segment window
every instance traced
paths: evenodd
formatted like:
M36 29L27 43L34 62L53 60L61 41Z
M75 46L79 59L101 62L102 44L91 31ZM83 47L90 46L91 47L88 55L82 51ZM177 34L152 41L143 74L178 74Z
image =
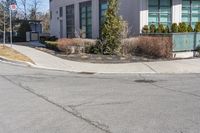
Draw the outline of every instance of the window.
M108 0L100 0L99 4L100 2L99 9L99 25L101 26L105 20L105 13L108 7Z
M63 15L63 8L61 6L59 9L59 16L62 17Z
M91 1L87 2L80 3L80 28L82 33L82 37L85 38L92 38L92 12Z
M72 38L76 36L75 35L74 32L75 34L75 30L74 26L75 28L74 18L75 20L74 15L74 5L68 5L70 6L66 6L66 35L68 38Z
M183 0L182 5L182 22L184 22L188 24L189 24L193 25L191 26L194 27L196 22L200 21L200 0Z
M148 22L149 20L149 25L153 24L158 25L160 23L166 26L167 25L171 25L172 21L172 8L171 10L172 6L172 1L170 0L149 0L149 15Z
M52 11L50 11L50 19L52 19Z

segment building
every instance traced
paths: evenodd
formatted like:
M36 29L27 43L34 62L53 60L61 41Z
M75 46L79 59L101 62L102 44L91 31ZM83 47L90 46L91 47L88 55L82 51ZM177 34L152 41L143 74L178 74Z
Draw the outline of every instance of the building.
M136 35L140 34L144 25L148 25L152 24L158 25L159 22L165 25L170 25L173 23L185 22L194 26L197 21L200 21L200 0L119 0L120 4L120 10L119 12L123 19L127 21L129 25L130 29L132 35ZM81 33L83 34L83 37L90 38L97 38L99 35L99 28L103 19L104 13L107 7L107 0L50 0L51 27L51 34L56 36L60 38L65 37L72 37L76 36Z

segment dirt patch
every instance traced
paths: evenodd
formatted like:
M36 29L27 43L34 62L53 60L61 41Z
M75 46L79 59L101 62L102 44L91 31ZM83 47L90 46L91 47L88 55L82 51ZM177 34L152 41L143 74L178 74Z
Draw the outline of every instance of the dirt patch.
M68 55L61 52L51 50L44 48L36 48L39 50L50 54L63 59L74 61L83 62L96 63L105 64L103 63L110 64L128 63L141 62L145 62L160 61L167 60L169 59L162 58L156 59L138 55L128 55L124 56L112 55L88 54L83 53L81 54L70 54Z

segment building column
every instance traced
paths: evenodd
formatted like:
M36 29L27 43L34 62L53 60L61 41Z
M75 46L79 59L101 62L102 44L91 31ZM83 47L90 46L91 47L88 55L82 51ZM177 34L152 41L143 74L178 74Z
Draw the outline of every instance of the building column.
M140 0L140 4L139 2L140 6L140 11L139 9L140 13L140 34L142 31L142 27L143 29L144 25L148 25L148 0Z
M92 0L92 38L98 38L99 36L99 0Z
M66 6L63 6L63 17L62 15L63 23L63 36L64 38L68 36L66 35L67 33L66 28L67 30L66 25Z
M172 0L172 23L178 23L182 22L182 0Z
M78 37L79 37L80 33L80 15L79 11L80 13L79 8L79 2L76 2L74 5L74 17L75 21L74 19L75 25L75 36Z

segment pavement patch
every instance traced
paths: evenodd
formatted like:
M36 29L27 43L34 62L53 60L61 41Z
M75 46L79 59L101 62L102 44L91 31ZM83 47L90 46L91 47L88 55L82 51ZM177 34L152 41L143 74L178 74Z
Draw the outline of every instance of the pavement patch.
M152 80L143 79L141 80L136 80L133 82L140 83L154 83L158 81Z

